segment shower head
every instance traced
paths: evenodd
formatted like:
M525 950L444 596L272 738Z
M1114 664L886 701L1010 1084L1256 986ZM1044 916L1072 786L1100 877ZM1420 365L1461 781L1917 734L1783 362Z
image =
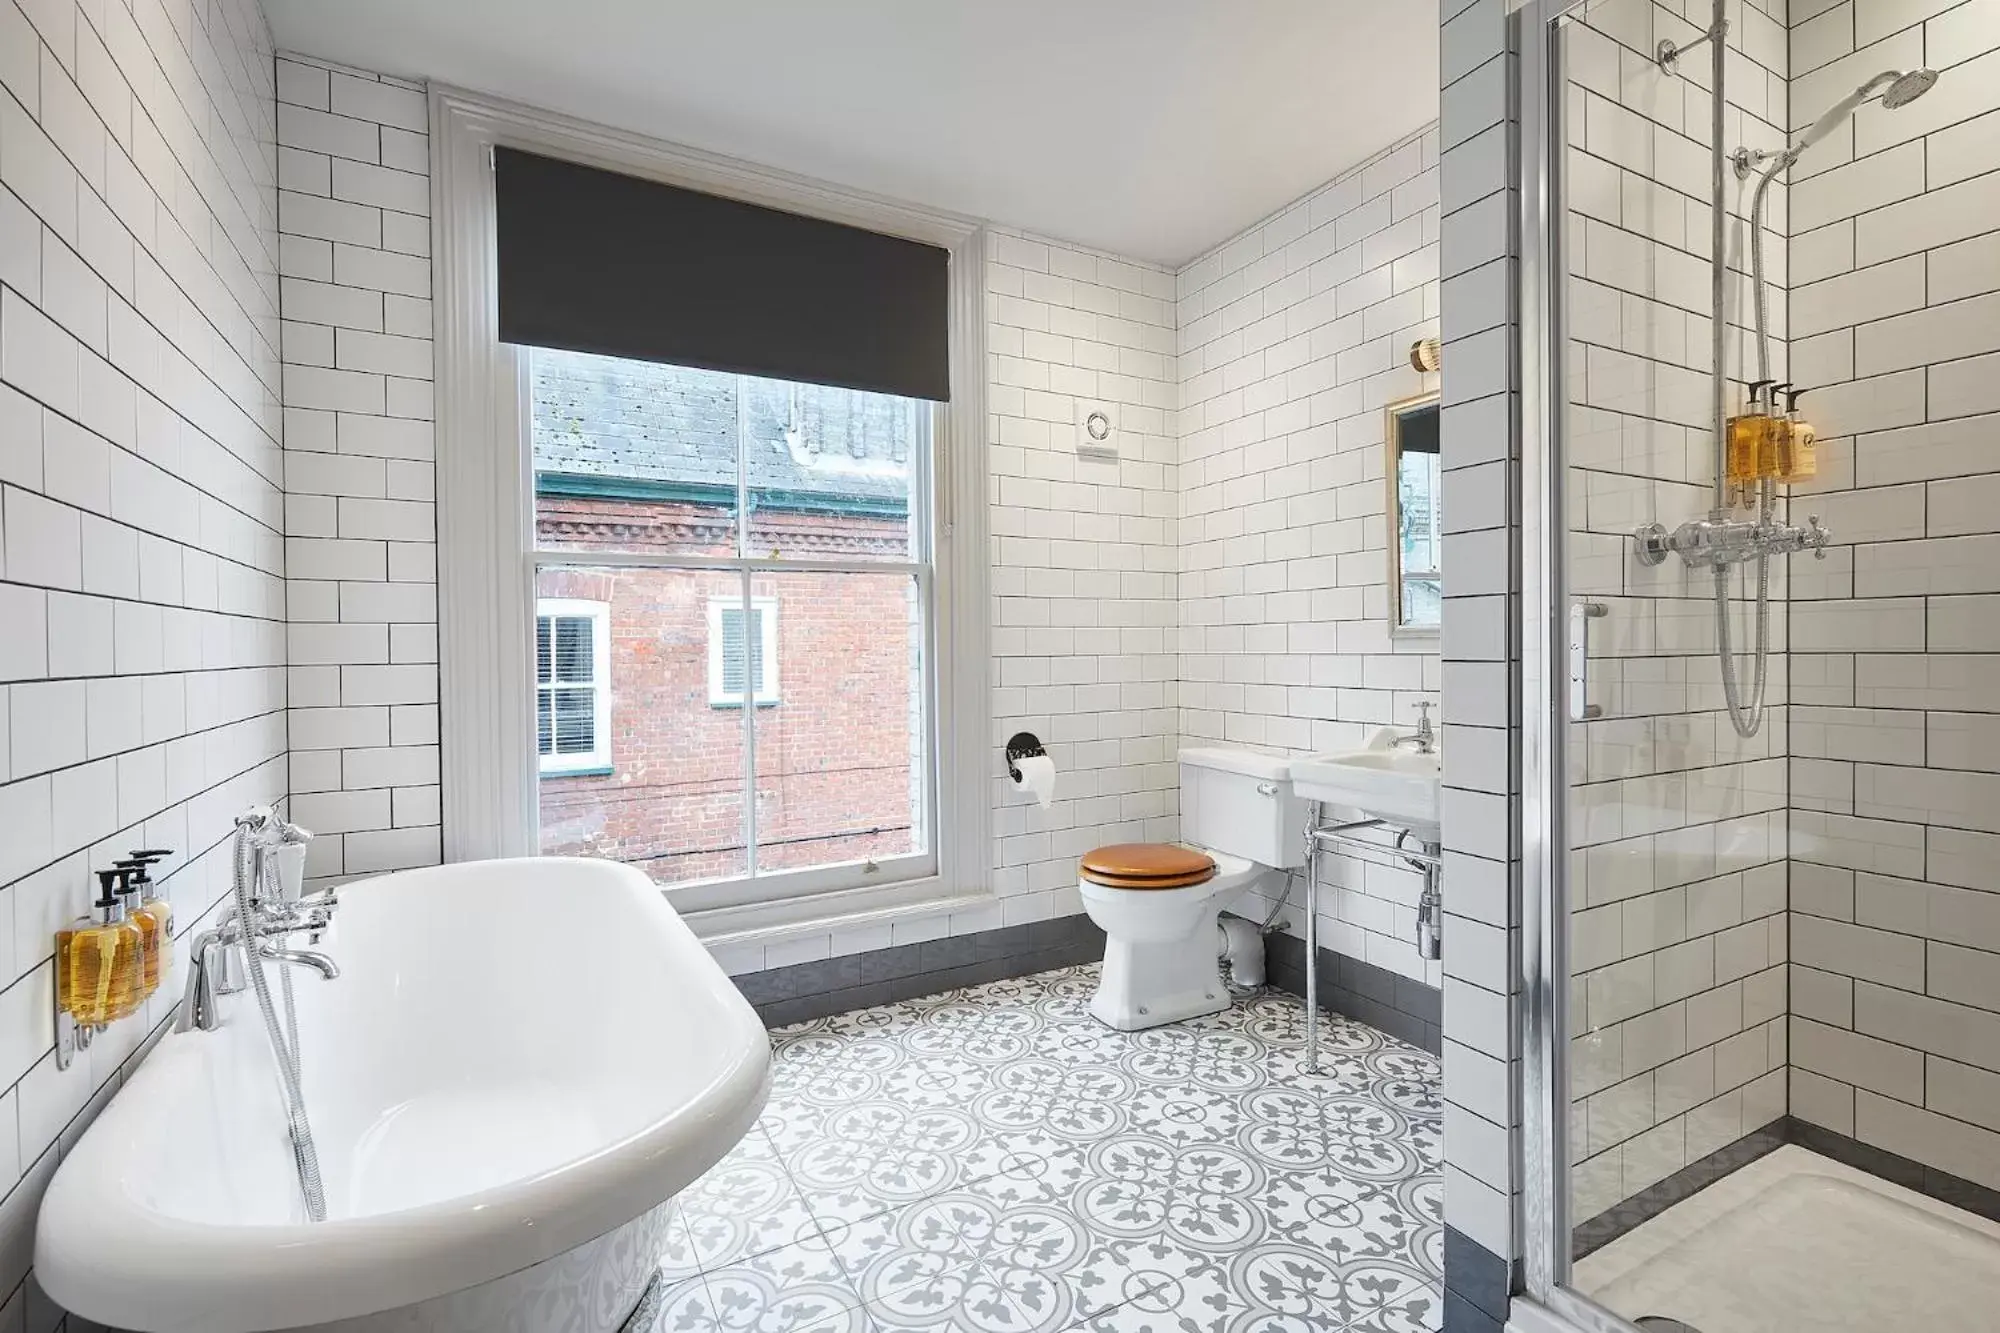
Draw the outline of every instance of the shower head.
M1882 103L1885 108L1891 110L1899 109L1918 99L1935 85L1939 77L1936 70L1920 68L1901 75L1894 79L1882 95Z
M1928 69L1917 69L1907 73L1893 70L1885 71L1870 79L1821 115L1802 135L1790 151L1794 156L1821 140L1842 124L1865 103L1879 97L1885 109L1899 109L1918 99L1938 81L1938 72Z

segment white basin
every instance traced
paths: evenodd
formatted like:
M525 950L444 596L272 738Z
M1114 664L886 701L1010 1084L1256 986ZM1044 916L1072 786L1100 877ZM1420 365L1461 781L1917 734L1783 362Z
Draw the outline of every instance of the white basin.
M1338 806L1407 830L1424 842L1440 841L1441 756L1437 752L1421 753L1409 745L1391 749L1391 743L1412 733L1384 727L1372 738L1367 748L1357 751L1306 756L1292 762L1290 772L1295 794L1305 799Z

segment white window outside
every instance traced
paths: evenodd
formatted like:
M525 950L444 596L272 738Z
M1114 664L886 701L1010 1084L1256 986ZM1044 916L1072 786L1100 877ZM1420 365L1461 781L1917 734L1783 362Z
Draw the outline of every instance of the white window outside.
M609 609L605 603L558 599L539 599L536 606L536 713L538 769L543 776L605 771L611 767Z
M777 604L773 599L753 600L747 615L740 601L711 599L708 605L708 659L709 703L715 707L741 707L744 701L746 669L751 676L750 692L755 704L765 706L779 703ZM745 626L749 627L749 642L745 644Z

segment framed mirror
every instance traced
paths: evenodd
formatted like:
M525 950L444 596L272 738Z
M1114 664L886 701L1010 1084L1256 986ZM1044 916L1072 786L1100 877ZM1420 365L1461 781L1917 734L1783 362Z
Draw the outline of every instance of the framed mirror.
M1389 403L1385 410L1388 555L1391 630L1396 634L1433 635L1439 633L1441 606L1441 495L1439 395L1434 391Z

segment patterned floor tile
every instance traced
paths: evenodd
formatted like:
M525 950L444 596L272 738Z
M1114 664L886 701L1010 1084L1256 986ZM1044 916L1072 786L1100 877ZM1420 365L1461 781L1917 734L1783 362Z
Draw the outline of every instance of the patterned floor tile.
M657 1327L660 1333L871 1333L873 1326L850 1289L842 1285L795 1286L778 1289L741 1276L712 1279L706 1275L682 1283L667 1295Z
M1319 1068L1303 1069L1304 1009L1290 996L1251 992L1222 1014L1138 1033L1113 1032L1087 1014L1098 971L1091 965L798 1024L773 1034L773 1092L765 1115L747 1141L677 1201L662 1267L669 1283L658 1333L1425 1333L1440 1326L1442 1103L1437 1059L1347 1018L1323 1018Z
M698 1269L705 1271L817 1236L817 1227L805 1201L761 1124L747 1135L738 1148L677 1199L688 1254Z

